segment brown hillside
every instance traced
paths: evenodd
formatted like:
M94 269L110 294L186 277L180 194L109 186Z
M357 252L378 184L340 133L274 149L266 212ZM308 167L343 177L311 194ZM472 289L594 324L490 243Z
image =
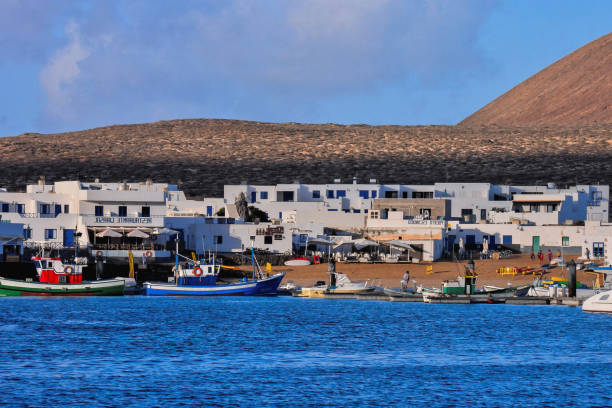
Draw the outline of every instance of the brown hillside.
M549 124L559 125L564 124L568 125L602 123L612 123L612 32L580 48L526 80L462 121L460 125L474 126L478 125L525 126Z
M380 126L323 124L309 125L288 123L280 124L224 120L179 120L146 124L113 126L53 135L28 134L0 139L0 186L22 190L27 183L34 183L43 174L49 182L67 179L121 181L141 181L150 178L157 182L177 183L192 196L221 195L225 183L239 183L244 179L252 183L305 182L330 182L338 176L346 180L356 176L362 181L373 178L390 183L432 183L438 181L459 181L513 183L541 183L552 181L563 183L610 183L612 179L612 125L566 126L532 128L444 126Z

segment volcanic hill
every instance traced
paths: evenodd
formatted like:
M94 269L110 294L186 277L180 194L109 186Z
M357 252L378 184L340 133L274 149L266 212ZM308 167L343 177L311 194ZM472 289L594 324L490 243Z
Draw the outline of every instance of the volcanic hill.
M0 138L0 186L19 190L44 175L48 182L70 179L116 181L143 181L149 177L156 182L178 183L190 196L221 195L225 184L237 184L244 180L254 183L275 183L299 181L306 183L327 183L336 178L350 179L355 175L363 182L376 177L380 182L421 184L442 181L511 183L515 184L555 182L565 183L610 183L612 179L612 125L524 127L412 126L382 126L284 123L280 124L227 120L196 119L158 122L148 124L120 125L60 134L26 134L14 137Z
M514 126L555 125L570 125L604 123L612 123L612 32L582 47L544 69L507 92L465 119L459 124L468 126L487 125Z

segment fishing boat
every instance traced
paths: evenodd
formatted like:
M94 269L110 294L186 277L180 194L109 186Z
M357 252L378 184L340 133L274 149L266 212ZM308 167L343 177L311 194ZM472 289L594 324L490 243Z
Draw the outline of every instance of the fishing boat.
M214 261L210 262L194 260L184 257L177 252L175 265L173 269L174 273L174 283L157 283L147 282L143 283L144 294L148 296L233 296L256 295L276 295L279 286L285 274L280 273L267 277L261 270L255 258L253 249L252 255L253 270L251 279L245 278L240 282L223 284L216 282L223 265ZM184 261L179 263L179 257Z
M601 292L585 300L582 306L582 310L585 312L593 312L608 313L612 313L612 289L607 291Z
M82 271L87 262L87 258L80 258L76 257L70 262L65 262L60 258L45 257L44 255L32 257L37 273L38 281L22 281L4 278L0 278L0 296L116 296L124 294L125 280L116 279L89 281L82 281Z

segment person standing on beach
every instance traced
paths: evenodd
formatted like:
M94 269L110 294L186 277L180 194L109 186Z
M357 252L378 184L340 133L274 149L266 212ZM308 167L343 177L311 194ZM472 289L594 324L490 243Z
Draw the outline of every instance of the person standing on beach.
M589 248L586 248L586 252L585 252L587 260L590 260L590 252Z
M549 249L547 254L548 258L548 263L550 264L552 260L552 255L553 255L551 250Z
M409 270L406 270L402 278L401 285L403 291L405 291L408 287L408 286L410 279L410 275Z
M538 258L541 265L543 262L543 253L541 249L538 252Z

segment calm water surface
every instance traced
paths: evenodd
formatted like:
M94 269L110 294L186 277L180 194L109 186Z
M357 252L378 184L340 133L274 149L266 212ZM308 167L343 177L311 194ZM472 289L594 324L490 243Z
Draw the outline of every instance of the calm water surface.
M127 298L1 299L0 330L0 404L20 406L328 406L612 406L609 365L612 360L612 316L585 314L579 308L555 306L447 305L284 298Z

